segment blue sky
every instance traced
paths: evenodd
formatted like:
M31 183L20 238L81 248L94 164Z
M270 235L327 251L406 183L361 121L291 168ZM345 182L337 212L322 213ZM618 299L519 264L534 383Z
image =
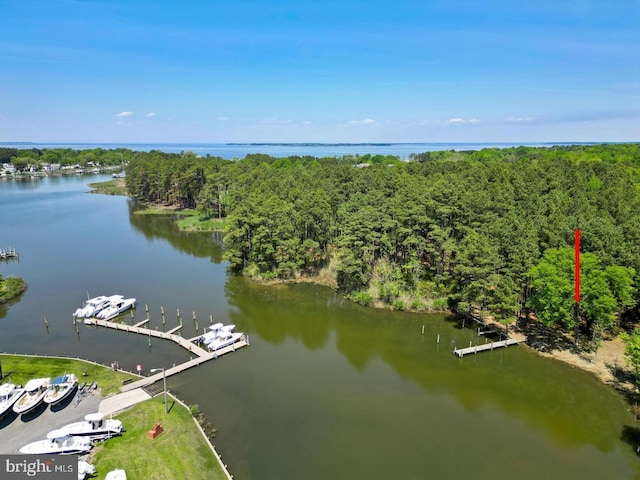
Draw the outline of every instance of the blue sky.
M640 141L640 3L636 0L510 0L335 1L155 0L0 0L0 141L77 142L437 142Z

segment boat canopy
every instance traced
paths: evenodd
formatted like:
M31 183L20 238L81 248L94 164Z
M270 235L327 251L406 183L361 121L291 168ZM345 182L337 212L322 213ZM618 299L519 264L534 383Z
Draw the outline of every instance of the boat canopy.
M10 383L5 383L7 384L0 385L0 397L5 396L11 393L16 387L15 385Z
M102 413L90 413L92 414L88 414L84 417L86 421L91 422L98 422L103 420L104 416Z
M221 329L224 325L221 323L217 323L208 327L210 330L215 331Z
M65 431L60 429L50 431L47 435L47 439L59 439L64 438L69 436L68 432Z
M62 375L64 376L59 376L54 378L51 383L51 385L59 385L63 384L67 382L68 376L66 375Z
M39 378L37 379L33 379L29 380L25 386L25 388L28 392L33 391L38 389L49 381L49 378Z

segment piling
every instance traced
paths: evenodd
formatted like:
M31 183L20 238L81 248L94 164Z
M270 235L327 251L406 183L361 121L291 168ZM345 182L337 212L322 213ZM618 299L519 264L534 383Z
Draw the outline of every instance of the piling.
M421 334L424 335L425 329L425 325L422 325L422 329Z
M441 343L440 342L440 336L438 333L437 338L437 344Z
M162 315L164 315L164 310L162 305L160 308L160 310Z
M45 326L49 327L48 326L48 321L46 315L44 317L44 322Z
M210 321L210 324L213 324L213 317L211 313L209 317Z

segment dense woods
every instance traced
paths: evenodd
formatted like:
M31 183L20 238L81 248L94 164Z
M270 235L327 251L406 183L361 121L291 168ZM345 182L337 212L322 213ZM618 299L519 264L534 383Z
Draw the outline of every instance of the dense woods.
M640 270L640 145L634 144L586 146L524 147L463 152L445 151L414 154L408 162L381 156L330 158L295 157L277 158L257 154L238 161L154 152L133 154L126 171L129 194L146 201L168 203L197 210L209 217L227 217L226 254L232 270L263 278L288 278L328 270L334 273L339 290L364 304L385 303L397 309L423 310L449 308L487 312L508 325L523 310L530 307L544 324L572 328L578 323L594 334L616 326L620 313L637 305L637 274ZM582 230L584 293L579 319L572 316L572 267L570 253L575 228Z

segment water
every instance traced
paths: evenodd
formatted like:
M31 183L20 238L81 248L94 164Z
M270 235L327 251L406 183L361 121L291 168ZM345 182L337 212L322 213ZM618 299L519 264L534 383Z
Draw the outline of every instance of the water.
M146 144L136 143L132 144L62 143L0 143L0 147L25 149L36 148L69 148L79 150L101 148L106 149L125 148L138 151L158 150L168 153L180 153L184 151L191 151L202 156L208 155L217 156L226 159L242 159L248 154L258 153L267 154L277 158L293 156L336 157L370 154L393 155L398 156L402 159L408 159L410 154L430 151L453 150L479 150L485 148L505 148L521 146L531 146L548 147L554 145L565 145L573 142L559 143L403 143L365 144L201 144L195 143L173 144Z
M0 309L0 349L5 351L72 355L132 369L140 363L144 371L184 361L188 355L172 343L153 339L151 349L145 337L81 325L77 335L70 314L87 295L119 293L137 297L140 305L129 323L145 319L144 304L149 304L152 328L161 328L160 305L164 306L167 330L178 324L176 309L180 309L186 337L195 336L194 310L201 330L212 315L215 322L234 323L250 336L251 346L168 379L168 386L189 404L198 404L218 430L215 444L236 479L320 479L459 478L467 476L477 479L633 479L640 473L635 452L638 429L621 396L584 373L516 346L458 360L451 351L475 341L474 330L462 329L450 317L370 310L345 300L328 288L306 285L259 286L242 278L227 276L217 236L180 233L167 218L131 215L135 206L126 198L86 194L87 177L56 177L0 182L0 248L16 247L21 259L0 264L1 275L20 274L30 285L20 301Z

